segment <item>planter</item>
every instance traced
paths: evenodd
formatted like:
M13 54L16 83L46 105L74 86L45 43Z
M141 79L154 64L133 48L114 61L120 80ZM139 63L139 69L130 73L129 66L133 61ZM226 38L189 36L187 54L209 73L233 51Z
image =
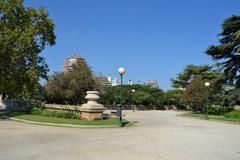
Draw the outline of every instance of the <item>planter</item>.
M103 113L105 109L103 105L100 104L96 101L100 98L99 96L99 92L97 91L87 91L87 96L85 98L89 101L81 106L83 107L80 107L81 114L81 118L84 119L89 120L93 120L102 119L103 117Z

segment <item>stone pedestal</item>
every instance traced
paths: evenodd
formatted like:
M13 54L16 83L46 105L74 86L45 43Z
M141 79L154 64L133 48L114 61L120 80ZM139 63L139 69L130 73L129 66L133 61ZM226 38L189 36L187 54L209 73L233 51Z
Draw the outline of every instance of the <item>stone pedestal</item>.
M103 117L103 113L105 109L103 105L100 104L96 101L100 98L99 96L99 92L97 91L87 91L87 96L85 98L89 101L81 106L83 107L80 107L81 114L81 118L84 119L89 120L93 120L102 119Z

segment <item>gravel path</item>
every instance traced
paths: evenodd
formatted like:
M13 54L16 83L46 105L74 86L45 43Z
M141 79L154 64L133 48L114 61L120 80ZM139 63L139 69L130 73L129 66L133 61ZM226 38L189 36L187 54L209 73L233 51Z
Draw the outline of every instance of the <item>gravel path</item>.
M128 128L109 128L97 129L75 128L55 127L29 124L7 120L0 120L0 160L240 160L240 125L236 124L231 124L175 116L181 112L167 111L139 111L137 112L125 111L126 118L138 122L137 126Z

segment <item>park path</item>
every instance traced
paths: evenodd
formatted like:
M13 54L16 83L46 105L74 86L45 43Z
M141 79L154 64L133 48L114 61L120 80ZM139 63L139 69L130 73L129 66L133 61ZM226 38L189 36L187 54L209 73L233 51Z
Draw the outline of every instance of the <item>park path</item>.
M137 126L128 128L110 128L96 129L76 128L54 127L28 124L6 120L0 120L0 160L44 160L48 159L55 160L132 160L240 160L240 125L216 122L176 116L181 112L169 111L140 111L134 112L128 111L124 111L127 119L138 122Z

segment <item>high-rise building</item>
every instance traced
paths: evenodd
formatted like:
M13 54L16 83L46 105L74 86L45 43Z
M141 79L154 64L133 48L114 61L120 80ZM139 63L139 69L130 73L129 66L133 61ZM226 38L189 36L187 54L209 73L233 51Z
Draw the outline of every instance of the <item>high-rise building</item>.
M72 67L78 63L84 62L85 64L85 59L79 56L74 54L75 55L70 56L70 57L65 59L64 62L64 71L65 73L69 72L72 68Z

